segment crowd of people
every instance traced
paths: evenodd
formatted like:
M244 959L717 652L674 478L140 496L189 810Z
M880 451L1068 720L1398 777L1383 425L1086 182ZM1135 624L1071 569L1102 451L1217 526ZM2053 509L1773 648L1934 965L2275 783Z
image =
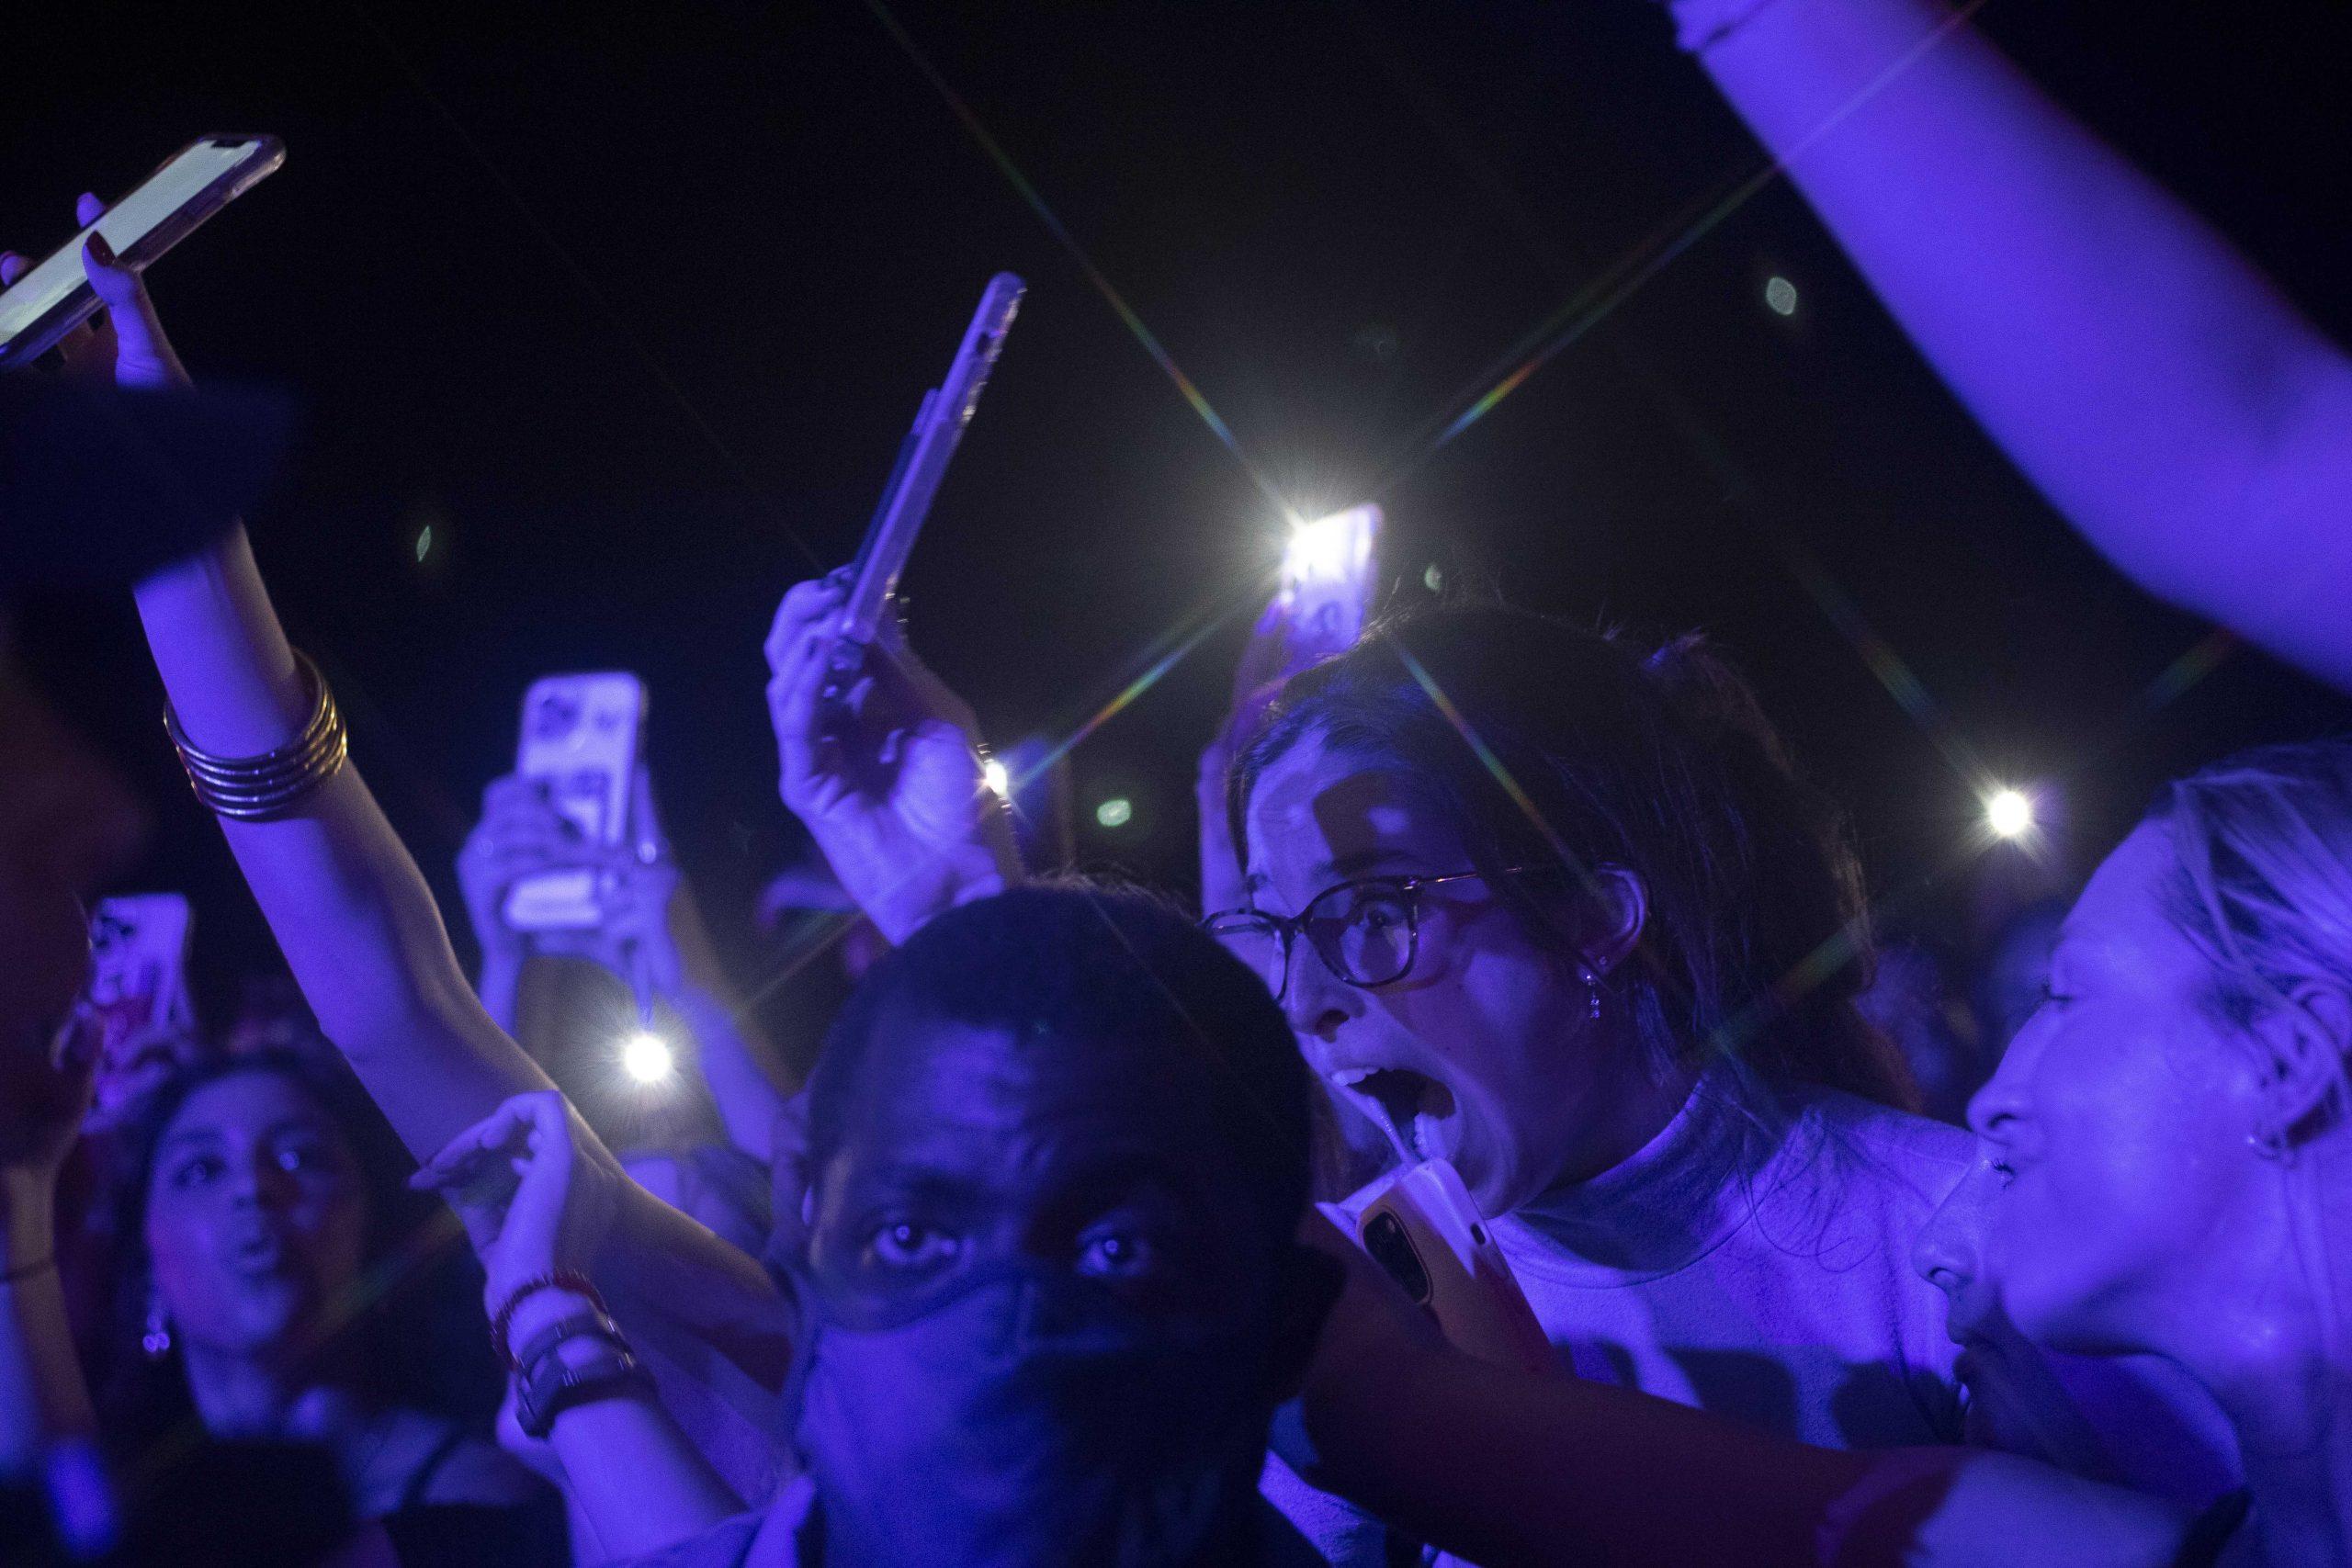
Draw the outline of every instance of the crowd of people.
M1201 769L1201 904L1067 873L1048 831L1019 835L969 708L892 626L842 682L843 572L786 592L766 643L782 798L822 855L774 896L856 935L814 1061L786 1063L715 955L642 776L619 845L587 839L533 776L496 779L457 868L481 967L464 972L424 876L369 794L325 675L287 640L242 527L227 520L131 587L192 788L212 811L300 987L223 1030L127 1035L88 1004L88 841L105 791L11 816L0 870L0 1554L14 1562L1192 1565L1428 1562L2352 1564L2352 739L2308 739L2223 757L2169 784L2064 909L2030 905L1987 944L1976 1001L1916 947L1878 955L1849 835L1724 656L1696 636L1653 646L1500 603L1447 603L1323 642L1269 608ZM1671 0L1680 39L1790 173L1930 361L2067 519L2141 583L2351 689L2352 632L2330 584L2352 581L2352 365L2214 234L2068 118L1932 0ZM1390 1172L1443 1167L1549 1348L1530 1366L1461 1343L1354 1239ZM63 345L64 370L166 400L187 381L137 275L96 249L85 262L107 314ZM659 1100L613 1093L581 1021L619 1014L658 1026L678 1066ZM596 921L554 935L514 919L518 884L589 871Z

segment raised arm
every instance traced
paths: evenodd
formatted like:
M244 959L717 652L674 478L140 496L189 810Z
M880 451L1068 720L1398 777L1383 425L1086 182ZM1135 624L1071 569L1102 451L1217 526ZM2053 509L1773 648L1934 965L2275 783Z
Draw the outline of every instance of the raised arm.
M2342 583L2352 580L2352 363L2216 231L2075 120L1937 0L1670 0L1682 40L1795 183L1938 372L2052 503L2126 573L2160 597L2218 620L2339 686L2352 686L2352 625L2337 611Z
M413 1153L426 1158L513 1095L552 1087L530 1058L489 1017L464 978L425 883L355 768L346 763L274 821L221 821L228 842L314 1012ZM182 736L201 751L242 759L284 747L299 736L312 703L241 529L138 585L137 604ZM620 1289L667 1310L672 1292L695 1291L673 1317L764 1382L780 1375L785 1347L776 1328L776 1292L754 1261L630 1183L602 1264ZM95 254L87 263L119 343L85 345L113 359L118 378L135 384L185 379L138 278ZM99 208L85 197L85 223Z

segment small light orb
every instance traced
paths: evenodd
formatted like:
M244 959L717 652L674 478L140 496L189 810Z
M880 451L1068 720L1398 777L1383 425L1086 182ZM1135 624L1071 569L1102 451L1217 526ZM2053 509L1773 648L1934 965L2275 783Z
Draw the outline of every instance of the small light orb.
M1776 275L1770 277L1765 287L1764 297L1769 308L1783 317L1792 316L1797 309L1798 296L1795 286L1784 277Z
M1432 563L1426 568L1422 577L1423 585L1432 593L1441 593L1443 589L1443 574L1436 564Z
M623 1043L621 1054L622 1066L630 1077L641 1084L652 1084L667 1078L673 1071L674 1064L672 1049L666 1040L658 1033L641 1031L631 1034Z
M429 524L423 526L415 536L413 547L416 561L421 564L426 560L432 551L434 544L434 529Z
M1001 798L1009 798L1011 794L1011 782L1008 769L1002 761L992 758L983 761L982 773L985 788Z
M1132 803L1125 797L1111 797L1101 802L1096 808L1095 817L1098 823L1106 829L1117 829L1129 823L1133 816Z
M1985 807L1987 824L1994 834L2002 839L2014 840L2030 831L2034 825L2034 810L2031 799L2022 792L2013 789L2001 789L1988 798Z

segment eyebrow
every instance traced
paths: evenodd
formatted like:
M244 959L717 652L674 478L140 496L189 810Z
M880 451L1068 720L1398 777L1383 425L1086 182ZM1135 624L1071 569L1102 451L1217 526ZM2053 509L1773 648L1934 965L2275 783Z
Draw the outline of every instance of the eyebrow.
M1411 862L1415 857L1402 849L1390 846L1373 846L1316 863L1315 869L1318 880L1347 881L1381 866ZM1262 870L1246 874L1243 882L1244 892L1254 895L1268 886L1270 879Z

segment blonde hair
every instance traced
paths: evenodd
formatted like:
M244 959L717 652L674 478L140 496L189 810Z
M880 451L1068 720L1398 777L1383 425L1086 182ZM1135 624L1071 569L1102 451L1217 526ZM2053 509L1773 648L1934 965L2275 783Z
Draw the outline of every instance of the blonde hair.
M2178 866L2166 890L2166 913L2212 965L2215 982L2210 999L2219 1018L2242 1029L2275 1008L2294 1006L2297 989L2314 981L2352 994L2352 738L2259 748L2233 755L2167 786L2150 814L2169 829Z

